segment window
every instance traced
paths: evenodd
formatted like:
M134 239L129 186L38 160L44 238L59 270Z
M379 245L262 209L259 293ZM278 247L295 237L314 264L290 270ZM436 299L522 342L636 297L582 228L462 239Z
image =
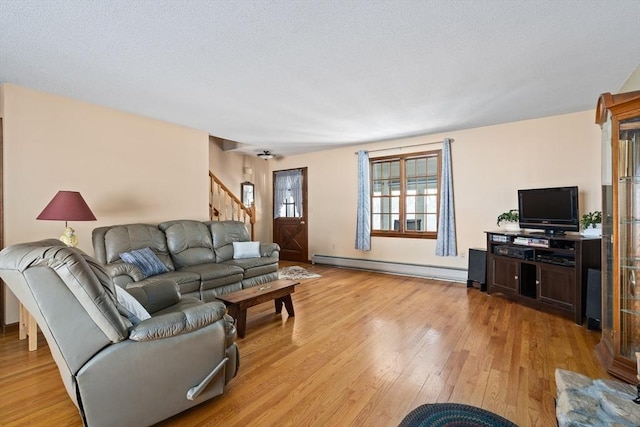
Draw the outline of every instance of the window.
M370 160L371 178L371 188L372 236L431 238L437 238L437 229L439 206L439 180L441 164L441 150L377 158Z
M298 218L302 217L303 199L303 171L300 169L294 169L274 172L274 218L285 217L294 217Z
M295 201L290 188L286 192L285 198L283 200L279 210L279 217L294 217L296 218L301 216L298 210L295 205Z

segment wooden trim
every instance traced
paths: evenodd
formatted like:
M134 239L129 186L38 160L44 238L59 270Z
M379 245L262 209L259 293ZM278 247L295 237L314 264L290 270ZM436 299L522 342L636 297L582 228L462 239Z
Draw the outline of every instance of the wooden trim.
M401 190L401 194L399 198L399 217L407 222L405 209L407 193L406 161L411 159L435 157L437 161L436 172L438 183L438 190L436 202L436 218L440 213L440 196L442 189L441 175L442 167L442 149L437 149L412 153L408 153L377 157L369 159L370 168L376 163L382 163L394 161L399 161L400 176L399 177ZM398 231L394 230L371 230L370 235L374 237L408 238L427 239L437 239L437 231L425 231L419 232L411 230L406 230L403 225L407 223L400 220L400 226ZM373 188L374 179L372 174L370 177L370 187ZM370 217L373 224L373 209L371 209ZM371 205L374 197L372 193L370 196Z
M7 334L12 333L17 333L19 330L19 322L16 322L12 323L3 325L3 332Z
M612 115L616 115L621 111L628 111L631 117L637 116L637 108L629 110L629 104L636 101L640 98L640 91L634 91L613 95L610 93L605 93L601 94L597 102L596 113L596 123L600 125L604 124L607 120L607 112L610 111ZM620 120L625 119L621 117Z

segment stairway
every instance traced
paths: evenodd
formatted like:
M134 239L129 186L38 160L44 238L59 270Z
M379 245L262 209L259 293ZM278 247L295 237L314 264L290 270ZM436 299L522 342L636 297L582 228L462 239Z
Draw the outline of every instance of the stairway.
M244 222L250 234L252 240L254 240L255 208L254 203L249 207L244 206L241 200L235 195L211 172L209 172L210 180L210 198L209 202L210 210L210 219L219 221L232 220L240 221Z

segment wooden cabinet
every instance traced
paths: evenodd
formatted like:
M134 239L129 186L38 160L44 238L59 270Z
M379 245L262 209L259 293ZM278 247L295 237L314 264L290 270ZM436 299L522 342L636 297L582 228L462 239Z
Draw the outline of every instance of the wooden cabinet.
M599 269L601 260L600 239L583 237L579 235L545 236L523 232L514 233L498 232L487 232L487 284L489 293L497 293L542 310L551 311L572 317L577 324L582 324L586 303L587 269Z
M565 308L572 311L577 309L576 292L576 275L573 268L551 266L540 264L537 268L537 278L538 291L537 296L539 301L543 303Z
M603 214L602 241L603 262L602 277L602 339L596 350L609 373L630 383L637 383L637 360L634 352L640 352L640 91L614 95L607 93L600 95L597 103L596 122L602 127L602 210Z
M491 286L494 291L498 291L507 294L515 294L518 292L519 276L519 264L517 261L510 259L505 259L501 257L491 257L491 265L490 269L493 273L491 281Z

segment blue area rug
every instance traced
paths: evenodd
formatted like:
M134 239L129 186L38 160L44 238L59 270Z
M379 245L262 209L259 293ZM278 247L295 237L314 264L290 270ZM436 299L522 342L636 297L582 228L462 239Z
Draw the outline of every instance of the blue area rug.
M437 403L433 404L425 404L418 407L411 411L400 423L399 427L517 427L517 425L498 415L483 409L468 405L453 403Z

